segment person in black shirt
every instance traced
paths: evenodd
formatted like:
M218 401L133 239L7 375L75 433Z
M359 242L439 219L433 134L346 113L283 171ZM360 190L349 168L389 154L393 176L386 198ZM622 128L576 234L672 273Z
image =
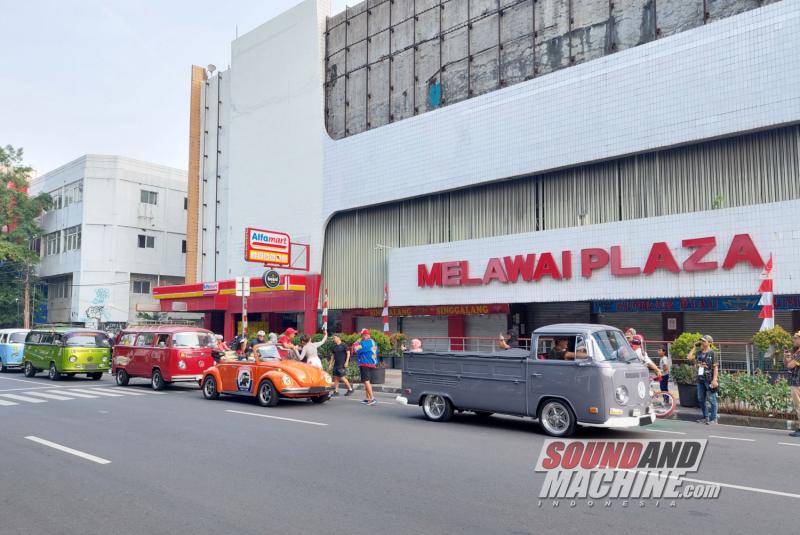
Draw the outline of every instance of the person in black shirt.
M333 340L335 345L332 350L329 365L333 373L334 389L332 396L338 396L339 383L341 379L347 388L345 396L350 396L353 392L353 388L347 378L347 369L351 355L350 348L344 343L339 335L334 335Z
M712 425L717 423L717 391L719 386L718 379L719 368L715 353L712 348L713 338L709 335L703 335L687 355L687 360L692 363L696 363L697 368L697 397L702 409L703 417L697 422ZM710 415L707 407L707 401L711 407Z

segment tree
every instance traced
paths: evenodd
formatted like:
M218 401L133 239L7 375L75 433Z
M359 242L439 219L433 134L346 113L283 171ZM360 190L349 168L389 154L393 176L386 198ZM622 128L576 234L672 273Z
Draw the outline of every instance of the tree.
M41 235L41 229L38 223L38 218L51 204L50 196L44 193L33 196L28 196L28 182L32 169L23 164L23 150L8 145L0 148L0 325L9 326L19 326L21 319L21 311L25 310L28 299L33 266L39 262L39 253L31 248L32 241ZM40 301L44 297L37 294L36 299Z

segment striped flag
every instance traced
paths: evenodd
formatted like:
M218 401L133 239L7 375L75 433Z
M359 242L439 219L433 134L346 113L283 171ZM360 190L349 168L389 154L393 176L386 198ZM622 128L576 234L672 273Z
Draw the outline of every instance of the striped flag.
M324 290L324 296L322 308L322 330L327 333L328 327L328 290L326 287Z
M761 296L758 304L762 307L758 317L763 320L760 330L762 331L774 328L775 324L774 319L774 292L772 275L773 259L771 253L769 259L761 276L763 280L760 284L758 290Z
M389 320L388 297L388 286L384 286L384 300L382 313L383 329L384 334L388 335L390 331L389 326Z

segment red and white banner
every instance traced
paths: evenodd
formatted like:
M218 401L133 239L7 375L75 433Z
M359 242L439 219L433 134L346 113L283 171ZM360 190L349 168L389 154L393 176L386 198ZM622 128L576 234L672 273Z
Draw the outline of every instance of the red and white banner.
M322 308L322 330L327 333L328 327L328 290L326 287L324 291L324 296Z
M773 259L771 254L761 275L763 279L757 291L762 295L758 303L762 308L759 316L762 320L761 331L770 329L775 327L774 316L774 292L772 275Z
M388 294L388 286L384 286L384 300L382 314L383 328L383 332L388 335L390 331L389 328L389 317Z

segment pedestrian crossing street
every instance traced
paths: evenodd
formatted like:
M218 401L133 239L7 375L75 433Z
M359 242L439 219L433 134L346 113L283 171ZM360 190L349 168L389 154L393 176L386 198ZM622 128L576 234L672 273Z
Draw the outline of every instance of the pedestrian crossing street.
M65 388L21 389L13 392L0 392L0 407L7 407L25 404L38 404L56 401L67 401L79 399L99 399L132 397L154 395L163 395L159 392L116 387L89 387L81 388L69 387Z

